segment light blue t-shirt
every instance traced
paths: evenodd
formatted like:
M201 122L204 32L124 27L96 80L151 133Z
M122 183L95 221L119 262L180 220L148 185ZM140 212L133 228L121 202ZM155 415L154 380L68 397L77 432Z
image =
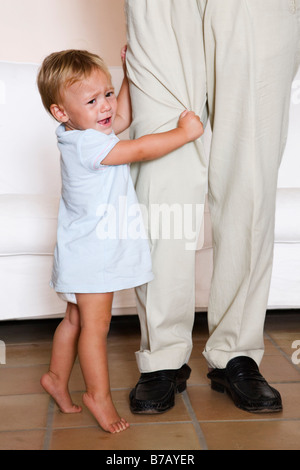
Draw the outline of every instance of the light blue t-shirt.
M150 251L143 224L142 216L130 174L129 165L108 166L100 163L120 140L114 133L107 135L93 129L66 131L64 125L60 125L56 131L61 158L62 191L58 218L57 241L54 254L54 265L50 284L57 292L80 293L97 293L112 292L141 285L153 279Z

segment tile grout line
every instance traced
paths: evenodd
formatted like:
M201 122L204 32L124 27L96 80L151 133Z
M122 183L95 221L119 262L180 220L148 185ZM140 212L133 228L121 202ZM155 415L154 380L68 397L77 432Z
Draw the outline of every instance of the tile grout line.
M52 436L52 427L54 416L54 412L55 404L54 400L50 397L49 401L48 410L47 416L46 429L43 446L43 450L49 450Z
M183 399L183 400L193 424L197 436L202 450L208 450L208 448L203 432L199 423L196 416L190 401L187 391L186 390L181 394Z
M274 419L270 418L268 419L264 418L260 419L259 418L255 419L224 419L204 420L200 420L200 423L246 423L248 424L253 422L254 423L261 423L270 422L274 423L279 422L296 422L300 421L300 418L280 418Z
M299 372L300 372L298 367L293 362L291 358L277 343L272 337L269 333L265 332L265 335L266 337L273 345L288 361L293 367L293 368Z

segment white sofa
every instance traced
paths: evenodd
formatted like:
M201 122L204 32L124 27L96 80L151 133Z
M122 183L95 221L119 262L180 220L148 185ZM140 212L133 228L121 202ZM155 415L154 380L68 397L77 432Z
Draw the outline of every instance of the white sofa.
M59 317L64 314L65 304L48 285L52 266L52 255L55 243L58 205L60 190L59 154L56 143L55 130L57 124L43 109L36 85L36 76L38 68L37 64L0 62L0 264L0 320ZM269 309L300 308L300 114L300 93L300 75L295 79L292 99L290 133L279 179L274 267L269 302ZM207 310L213 259L209 212L206 206L202 248L196 252L196 311L203 311ZM128 290L116 293L112 309L114 315L136 314L134 290ZM121 84L122 68L116 67L111 70L116 89ZM205 135L205 146L209 147L210 136L208 130Z

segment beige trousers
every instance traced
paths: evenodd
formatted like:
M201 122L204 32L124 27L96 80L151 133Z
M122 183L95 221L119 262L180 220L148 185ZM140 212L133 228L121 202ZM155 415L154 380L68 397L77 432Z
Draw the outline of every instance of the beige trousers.
M208 188L214 243L214 268L208 313L210 335L203 353L210 367L224 368L231 358L242 355L250 356L259 364L264 353L263 331L272 266L275 202L278 170L286 141L291 85L299 64L300 40L300 0L127 0L128 52L127 57L133 109L132 137L137 137L147 133L160 132L175 127L179 115L185 108L194 110L206 124L208 115L213 130L209 163L200 139L158 160L132 166L132 173L140 203L148 209L145 218L149 233L155 279L147 285L137 289L138 307L142 333L140 350L136 354L140 372L177 368L188 361L192 347L192 331L194 318L195 246L191 249L189 230L185 230L187 212L202 205ZM172 226L172 218L183 223L181 232L174 226L165 237L162 230L153 229L153 208L170 208L168 223ZM196 234L200 223L194 216L193 226ZM176 219L176 209L184 216Z

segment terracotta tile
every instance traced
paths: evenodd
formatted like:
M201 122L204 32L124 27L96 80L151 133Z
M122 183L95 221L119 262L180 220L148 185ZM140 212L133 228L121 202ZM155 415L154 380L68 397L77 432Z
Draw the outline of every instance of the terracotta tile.
M200 385L207 384L207 378L208 368L207 363L204 357L199 357L201 358L192 359L189 361L189 365L191 369L192 370L191 375L188 381L188 385Z
M78 405L82 406L83 409L81 413L71 414L65 414L61 412L56 404L54 404L52 423L52 428L73 427L95 426L97 424L94 418L84 406L82 402L82 392L75 392L71 394L73 402Z
M49 399L46 394L34 394L30 395L0 396L0 414L1 418L0 423L0 431L23 430L27 430L37 428L42 428L46 426Z
M251 413L238 409L234 404L228 395L211 390L210 386L194 386L188 387L188 393L193 409L198 420L203 421L216 420L220 421L229 420L267 420L290 419L295 418L300 419L300 383L274 384L274 386L280 393L282 398L283 406L282 412L276 413L265 413L261 414Z
M0 432L0 450L42 450L43 448L44 439L45 431L41 430L34 430L30 431L20 431L4 432Z
M121 345L129 346L131 350L135 350L139 349L141 337L140 336L140 329L135 329L131 330L123 324L114 331L110 331L107 339L108 347L111 348Z
M281 382L293 381L300 381L300 372L283 356L264 356L260 367L260 371L267 381L271 383Z
M10 395L34 393L40 393L44 392L44 391L40 384L40 379L43 374L48 370L48 366L38 365L33 366L23 367L11 367L0 369L0 395Z
M59 430L53 431L51 446L51 450L145 450L149 449L154 450L195 450L200 449L196 433L192 424L186 423L179 426L175 424L132 425L129 429L121 433L112 435L104 432L99 428L78 428Z
M202 339L197 340L194 336L193 341L193 347L191 355L191 359L200 359L204 358L203 354L203 350L204 350L206 344L206 340Z
M111 388L121 389L124 388L133 388L138 380L140 374L135 361L129 361L121 358L118 360L109 360L109 371ZM75 363L71 376L70 381L70 391L85 391L85 385L81 369L79 363Z
M22 344L7 345L6 350L6 364L2 367L18 367L31 365L42 364L49 364L50 360L52 346L51 343L44 342L46 343Z
M279 352L283 351L289 358L292 362L292 356L295 355L297 356L297 362L299 362L300 356L299 346L300 338L296 339L294 338L296 337L292 337L288 338L280 338L276 340L277 347L282 351Z
M283 412L271 414L253 414L237 409L228 396L211 390L207 376L207 365L202 352L208 336L206 314L196 315L193 336L194 346L189 364L192 370L186 394L176 395L176 403L173 409L161 415L135 415L130 412L128 394L139 378L134 352L139 348L140 335L138 318L118 318L113 321L108 341L109 367L113 398L120 415L125 417L131 425L128 431L113 436L103 431L86 408L79 415L64 415L54 406L52 426L47 432L53 449L82 449L131 450L200 449L199 440L190 415L190 411L198 419L210 449L299 449L300 427L300 365L293 364L291 357L294 351L291 347L293 341L300 340L300 315L283 313L279 315L267 315L265 330L265 353L260 369L267 380L280 391L283 401ZM47 422L49 398L40 385L40 376L48 369L53 335L57 322L7 322L1 331L7 344L7 364L0 367L0 449L42 449ZM71 376L70 385L74 402L82 404L81 397L85 387L80 367L77 360ZM186 409L187 397L193 409Z
M109 372L111 388L126 388L130 389L134 387L139 379L140 375L138 368L135 361L127 361L125 360L121 361L121 360L116 363L111 361L109 363Z
M265 351L264 356L269 355L276 356L281 355L281 352L277 345L272 342L269 338L265 338L264 345L265 343Z
M187 390L194 413L199 421L210 421L219 420L217 421L230 420L257 419L257 415L253 415L237 408L226 394L221 393L211 390L210 386L190 386Z
M282 417L285 419L300 419L300 383L283 383L281 384L276 384L276 388L277 388L281 395L283 404L283 408ZM300 428L300 422L299 425ZM299 447L300 449L300 444Z
M279 329L269 330L267 332L268 336L274 341L277 342L281 340L285 340L290 341L299 340L300 338L300 328L298 325L298 328L294 328L284 327L282 329L278 330Z
M134 387L140 375L135 361L117 361L117 366L114 360L109 363L109 370L111 389L121 389L126 388L130 389ZM70 391L74 392L79 391L84 391L86 387L84 381L80 365L79 363L75 363L71 374L70 381L69 385ZM0 389L1 392L1 386Z
M285 354L288 360L293 364L296 369L299 369L300 365L300 334L297 335L293 334L286 335L281 335L274 339L272 338L281 354Z
M205 437L209 450L299 450L300 434L300 426L298 421L278 421L252 422L244 422L202 423L201 427Z
M132 361L135 365L136 369L137 367L135 357L135 352L139 350L139 345L134 343L123 344L125 343L110 345L112 344L108 343L107 348L108 361L110 364L113 360L117 363L120 361Z

